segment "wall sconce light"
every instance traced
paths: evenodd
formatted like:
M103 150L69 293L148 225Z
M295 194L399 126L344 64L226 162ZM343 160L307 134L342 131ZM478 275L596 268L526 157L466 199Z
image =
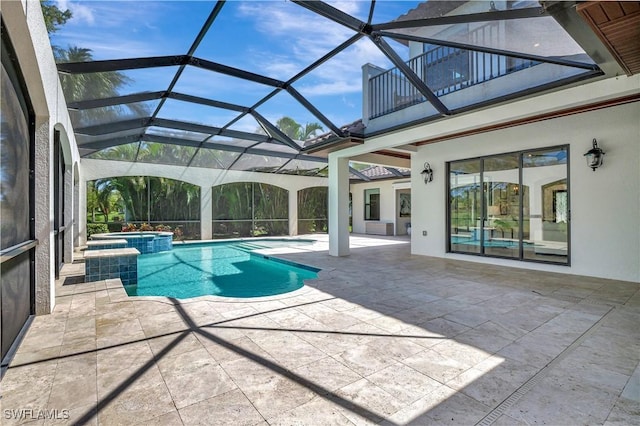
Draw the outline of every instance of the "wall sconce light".
M433 171L431 168L429 163L425 161L423 169L424 170L420 173L423 175L425 184L427 184L433 180Z
M587 165L594 171L603 164L603 157L605 153L602 149L598 147L596 139L594 138L592 143L593 145L591 149L583 155L587 158L586 159Z

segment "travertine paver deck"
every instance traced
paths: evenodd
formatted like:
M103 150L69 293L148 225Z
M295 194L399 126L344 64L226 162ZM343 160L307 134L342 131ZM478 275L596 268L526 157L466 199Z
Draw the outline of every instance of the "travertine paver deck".
M271 250L283 257L323 268L319 278L295 294L258 301L228 301L218 298L177 301L127 297L118 280L61 285L82 271L82 264L67 265L57 290L57 304L53 314L36 318L1 384L2 423L134 425L227 424L442 424L638 424L640 416L640 297L639 284L531 271L410 255L406 239L352 237L350 257L333 258L326 253L326 236L315 246Z

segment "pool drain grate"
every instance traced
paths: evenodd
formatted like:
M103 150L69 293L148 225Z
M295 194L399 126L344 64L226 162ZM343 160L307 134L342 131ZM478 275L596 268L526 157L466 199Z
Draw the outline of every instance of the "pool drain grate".
M544 378L548 373L552 369L576 348L582 344L586 339L598 329L603 321L612 311L615 307L612 306L603 316L564 350L537 373L533 376L477 423L476 426L488 426L494 423L505 411L511 407L523 396Z

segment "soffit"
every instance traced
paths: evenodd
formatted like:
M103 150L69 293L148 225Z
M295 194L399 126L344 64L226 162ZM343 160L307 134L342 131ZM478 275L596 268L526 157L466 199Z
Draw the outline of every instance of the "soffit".
M617 61L629 76L640 72L640 2L634 1L617 1L593 2L577 4L576 10L584 19L613 55Z

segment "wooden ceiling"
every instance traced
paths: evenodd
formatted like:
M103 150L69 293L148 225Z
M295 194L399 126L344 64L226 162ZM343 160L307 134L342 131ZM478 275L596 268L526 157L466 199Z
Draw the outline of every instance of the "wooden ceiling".
M629 76L640 72L640 2L636 1L590 1L578 4L576 10L585 20L614 56L619 64Z

